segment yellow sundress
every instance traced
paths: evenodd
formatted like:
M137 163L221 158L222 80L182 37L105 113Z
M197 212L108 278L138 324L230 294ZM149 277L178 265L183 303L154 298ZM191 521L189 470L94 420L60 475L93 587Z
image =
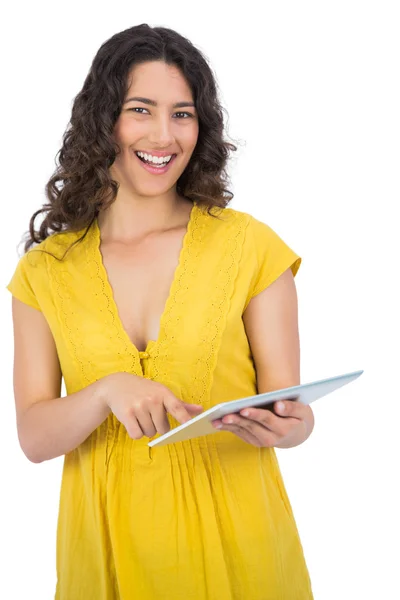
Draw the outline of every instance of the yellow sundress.
M149 449L148 438L133 441L112 413L81 445L65 456L61 489L57 538L57 600L311 600L312 594L310 580L293 514L282 480L274 449L253 447L227 431L183 442ZM210 408L213 404L256 394L256 372L242 317L250 300L290 267L295 276L302 259L267 225L244 212L228 208L214 212L216 219L194 203L171 289L161 320L158 340L150 341L145 351L138 351L122 326L99 248L100 232L96 219L84 240L74 246L62 262L41 250L45 250L61 258L66 248L84 232L64 232L52 235L21 257L8 288L13 296L43 312L54 338L68 395L107 375L121 370L164 383L178 398Z

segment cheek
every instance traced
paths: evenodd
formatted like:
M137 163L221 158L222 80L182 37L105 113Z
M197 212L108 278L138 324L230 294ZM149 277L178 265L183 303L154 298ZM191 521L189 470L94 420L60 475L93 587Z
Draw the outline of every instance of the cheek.
M143 122L139 122L132 118L122 118L117 123L114 129L114 138L116 142L120 145L121 149L126 149L134 144L136 140L143 136L143 135L146 130L146 124Z
M190 127L187 127L185 131L182 133L181 142L187 151L193 151L197 143L198 137L199 127L197 122Z

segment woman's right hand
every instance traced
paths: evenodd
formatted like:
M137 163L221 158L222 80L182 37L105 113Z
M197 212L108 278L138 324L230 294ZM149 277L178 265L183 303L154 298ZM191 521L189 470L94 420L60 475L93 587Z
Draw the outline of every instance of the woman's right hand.
M163 384L132 374L124 372L119 372L107 376L102 379L102 394L106 404L116 417L125 427L130 437L134 439L139 439L144 436L151 437L158 433L163 434L169 431L170 427L167 416L167 412L180 423L186 422L201 413L203 409L200 405L186 403L180 400Z

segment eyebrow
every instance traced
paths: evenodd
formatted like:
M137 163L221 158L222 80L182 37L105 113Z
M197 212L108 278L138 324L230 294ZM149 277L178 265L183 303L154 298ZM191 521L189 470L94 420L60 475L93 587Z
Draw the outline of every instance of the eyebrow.
M125 104L131 101L135 101L147 104L153 106L157 106L157 102L153 100L147 98L141 97L130 97L123 103ZM195 103L188 101L183 101L173 104L173 108L194 107L195 107Z

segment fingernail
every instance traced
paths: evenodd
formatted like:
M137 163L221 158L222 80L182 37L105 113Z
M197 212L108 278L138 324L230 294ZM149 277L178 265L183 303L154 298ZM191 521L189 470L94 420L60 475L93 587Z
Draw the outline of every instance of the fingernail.
M277 407L278 411L282 413L285 411L285 406L283 402L278 402Z
M249 410L244 410L242 413L243 416L248 417L250 413L249 414Z

